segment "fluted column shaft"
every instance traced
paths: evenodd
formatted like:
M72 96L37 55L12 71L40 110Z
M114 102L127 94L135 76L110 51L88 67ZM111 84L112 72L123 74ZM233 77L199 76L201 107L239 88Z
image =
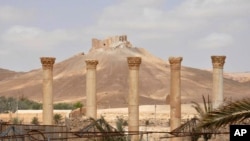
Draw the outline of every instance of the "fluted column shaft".
M42 64L43 72L43 124L46 125L52 125L53 123L53 65L55 62L55 58L51 57L41 57L40 59Z
M223 67L225 62L226 56L211 56L213 67L213 83L212 94L212 98L213 108L217 108L218 107L222 104L224 99L223 88Z
M86 76L86 116L89 117L96 119L97 117L97 111L96 94L96 67L98 63L98 61L96 60L86 60L86 67L87 71Z
M128 130L132 132L140 131L139 130L139 95L138 91L139 83L139 67L141 63L141 58L139 57L129 57L127 58L129 69L129 95L128 99L129 99L128 103L129 105L128 110L129 114L128 121ZM131 141L138 141L139 139L139 135L132 135L131 137Z
M181 67L181 65L182 57L170 57L169 59L171 76L170 81L170 131L174 130L175 129L181 125L181 81L180 76L181 78L181 71L180 73ZM172 138L169 140L174 141L181 141L181 138Z

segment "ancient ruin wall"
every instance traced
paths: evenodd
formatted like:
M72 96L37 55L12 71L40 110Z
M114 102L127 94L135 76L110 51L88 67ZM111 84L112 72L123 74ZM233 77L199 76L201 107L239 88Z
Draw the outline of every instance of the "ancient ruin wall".
M108 39L101 40L94 38L92 40L92 46L91 50L96 49L104 48L103 49L111 48L122 47L120 46L124 47L124 46L128 47L132 47L132 46L128 40L127 39L127 35L123 35L119 36L115 36L106 38Z

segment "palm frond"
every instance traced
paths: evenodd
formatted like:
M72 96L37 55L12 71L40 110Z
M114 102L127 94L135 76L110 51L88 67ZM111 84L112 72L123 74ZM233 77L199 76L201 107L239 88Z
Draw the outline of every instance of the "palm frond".
M213 105L209 98L209 94L208 96L208 109L207 113L211 112L213 109Z
M199 115L201 118L203 116L205 112L204 111L200 105L201 104L199 104L196 102L192 101L191 103L193 104L191 105L196 111Z
M233 102L229 102L223 106L219 107L219 108L207 113L203 118L201 121L201 123L200 127L204 128L208 128L215 127L215 128L225 126L229 124L234 124L232 123L240 122L248 118L250 118L250 100L249 98L247 99L240 100Z
M192 101L191 103L193 104L191 106L194 108L199 115L200 117L201 118L209 112L212 111L212 104L209 98L209 94L206 102L206 100L204 96L202 96L203 100L203 107L204 105L203 109L202 106L196 102Z
M206 114L208 112L208 108L206 100L204 96L205 95L202 96L203 100L204 108ZM209 96L207 97L209 98ZM209 101L209 99L207 100Z

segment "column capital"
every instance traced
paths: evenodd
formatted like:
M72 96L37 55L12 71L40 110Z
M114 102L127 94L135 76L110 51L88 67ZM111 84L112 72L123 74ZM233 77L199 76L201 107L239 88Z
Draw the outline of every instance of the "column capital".
M225 62L226 56L211 56L213 67L214 68L224 69L223 68Z
M97 63L98 65L98 60L85 60L86 64L86 68L89 69L96 69Z
M181 66L181 63L183 58L181 57L169 57L169 61L171 69L176 70L180 70Z
M128 63L129 69L134 69L138 70L141 63L141 57L127 57L127 61Z
M55 60L57 58L51 57L41 57L40 59L42 66L44 70L47 69L53 69L53 64L54 66Z

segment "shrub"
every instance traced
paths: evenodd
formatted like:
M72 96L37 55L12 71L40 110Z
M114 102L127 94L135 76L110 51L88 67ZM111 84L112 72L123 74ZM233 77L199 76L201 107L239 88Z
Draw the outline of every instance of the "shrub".
M22 124L23 122L23 120L22 120L17 117L11 119L12 124Z
M62 115L60 114L54 114L54 117L53 117L55 124L59 124L60 123L62 119Z
M58 104L54 104L54 109L73 109L73 105L68 103L56 103Z
M73 105L73 109L82 108L83 106L83 104L82 103L78 101L79 102L74 103Z
M37 117L33 117L31 123L31 124L38 125L39 125L39 121Z

